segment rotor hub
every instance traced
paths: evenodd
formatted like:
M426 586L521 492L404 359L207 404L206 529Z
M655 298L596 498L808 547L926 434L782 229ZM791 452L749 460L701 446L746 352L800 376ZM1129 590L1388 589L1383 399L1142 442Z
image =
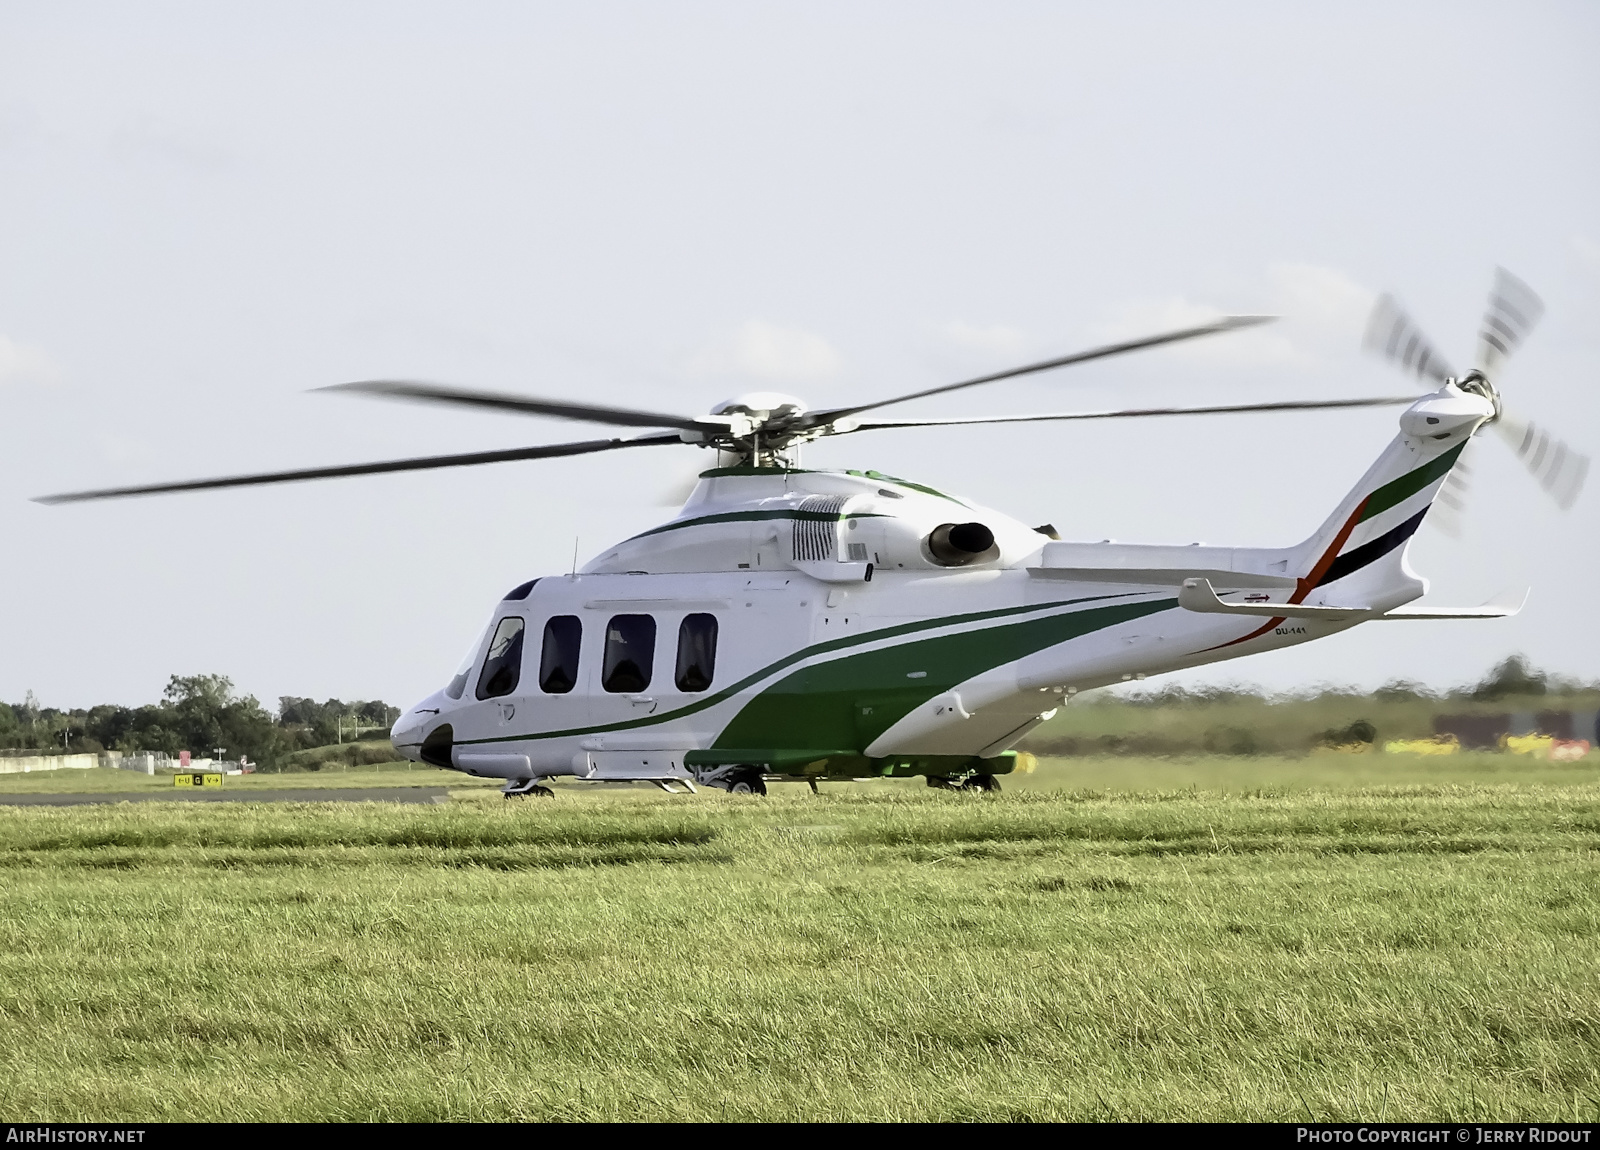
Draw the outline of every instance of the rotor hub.
M1493 414L1485 421L1484 427L1500 418L1502 410L1501 400L1497 390L1481 370L1473 369L1461 378L1447 381L1463 392L1480 396L1489 401L1493 407Z
M743 415L758 418L764 421L775 418L790 418L809 410L807 405L798 398L787 394L774 392L749 392L726 400L713 407L711 415Z
M787 393L769 392L748 392L723 401L712 408L710 416L727 421L725 432L706 436L700 440L701 445L731 453L747 465L788 465L791 461L783 452L799 442L826 432L822 428L809 435L805 415L810 410L804 401Z

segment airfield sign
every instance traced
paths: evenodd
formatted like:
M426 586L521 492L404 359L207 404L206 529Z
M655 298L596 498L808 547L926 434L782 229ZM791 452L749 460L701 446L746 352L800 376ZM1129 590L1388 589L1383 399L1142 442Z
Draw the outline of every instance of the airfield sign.
M179 772L174 775L174 785L180 787L222 787L223 774L219 772L192 772Z

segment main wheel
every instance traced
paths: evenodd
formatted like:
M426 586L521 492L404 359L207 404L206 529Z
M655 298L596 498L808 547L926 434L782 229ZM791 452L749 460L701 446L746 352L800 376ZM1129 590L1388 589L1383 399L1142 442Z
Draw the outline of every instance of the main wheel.
M736 779L728 788L729 794L748 795L759 795L763 796L767 794L766 784L759 774L752 773Z
M963 790L997 793L1001 791L1000 781L994 775L979 775L972 777L961 786Z
M554 792L551 788L541 785L536 785L529 790L528 794L538 797L547 798L554 798Z

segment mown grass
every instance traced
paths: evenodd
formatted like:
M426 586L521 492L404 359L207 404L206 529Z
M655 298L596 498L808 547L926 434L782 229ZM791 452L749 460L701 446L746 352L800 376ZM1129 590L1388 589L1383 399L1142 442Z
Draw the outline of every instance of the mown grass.
M1360 789L1310 785L1276 791L1041 789L974 797L901 784L776 790L767 800L564 789L556 800L508 803L481 791L440 807L317 804L0 808L0 1111L12 1119L1097 1119L1600 1119L1600 789L1592 770L1559 783L1398 785Z
M1527 756L1490 752L1437 756L1407 754L1315 752L1296 756L1272 755L1093 756L1042 758L1035 772L1007 776L1002 783L1008 789L1132 792L1196 789L1235 793L1261 792L1289 794L1313 790L1342 790L1410 786L1510 785L1519 787L1600 783L1600 754L1571 762L1552 762Z
M1405 785L1570 785L1600 782L1600 754L1565 764L1500 753L1469 753L1450 756L1320 753L1300 755L1196 755L1162 756L1108 755L1042 758L1036 771L1004 777L1006 790L1136 792L1195 789L1236 793L1248 791L1295 792L1311 789L1342 789ZM442 786L459 793L478 792L487 800L502 783L415 763L391 762L363 766L224 777L224 791L417 786ZM171 774L147 775L107 768L0 774L0 797L7 793L69 793L174 792ZM823 782L830 792L896 793L922 785L918 780L881 783ZM776 783L774 793L801 794L806 785ZM596 789L590 784L556 781L580 793ZM652 790L641 783L640 795Z

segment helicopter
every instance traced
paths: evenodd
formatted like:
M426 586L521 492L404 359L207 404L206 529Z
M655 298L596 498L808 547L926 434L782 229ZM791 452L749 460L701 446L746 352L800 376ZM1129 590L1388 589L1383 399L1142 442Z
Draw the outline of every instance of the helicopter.
M1365 344L1431 388L1422 395L939 419L884 419L876 412L891 405L1254 326L1274 317L1235 316L870 402L817 410L784 393L749 392L693 416L394 380L370 380L319 389L649 430L627 437L70 493L38 500L56 503L558 457L649 447L690 446L718 453L674 518L606 549L579 570L531 579L507 592L448 683L400 716L390 734L395 751L410 760L504 781L505 796L552 795L551 779L649 783L676 794L706 785L736 794L765 794L767 781L924 777L930 786L989 792L1024 759L1015 744L1083 690L1309 642L1369 621L1508 617L1520 601L1461 608L1407 609L1428 587L1406 562L1409 542L1437 499L1459 507L1461 489L1448 487L1470 440L1487 427L1505 436L1541 485L1565 509L1578 497L1589 461L1539 427L1507 415L1492 378L1538 320L1543 306L1525 283L1499 270L1470 372L1457 376L1391 296L1377 301ZM1075 542L940 489L873 470L810 470L798 463L802 445L839 434L952 425L1118 419L1385 406L1402 406L1398 434L1329 516L1299 544L1275 548Z

